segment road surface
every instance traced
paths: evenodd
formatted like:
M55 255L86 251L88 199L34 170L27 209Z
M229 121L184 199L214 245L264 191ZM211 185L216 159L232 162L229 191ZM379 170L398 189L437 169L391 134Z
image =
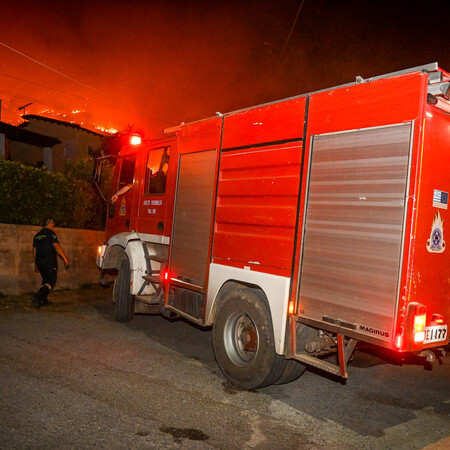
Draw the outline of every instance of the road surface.
M26 297L0 297L0 449L57 448L144 449L148 448L293 449L450 449L450 355L430 366L417 358L401 363L390 356L377 354L370 349L357 350L349 369L350 377L346 382L309 370L298 380L288 385L274 386L253 392L238 390L226 383L214 360L210 331L193 326L182 320L170 321L160 316L136 316L130 324L115 323L110 290L96 287L73 291L57 291L52 294L53 305L35 311Z

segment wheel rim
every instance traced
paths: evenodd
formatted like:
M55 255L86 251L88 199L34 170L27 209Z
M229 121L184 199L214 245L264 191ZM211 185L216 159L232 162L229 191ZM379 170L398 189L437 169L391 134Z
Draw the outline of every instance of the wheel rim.
M257 354L259 346L259 336L257 328L250 316L242 312L234 312L228 319L224 328L224 343L227 354L234 364L240 367L248 366L255 358Z

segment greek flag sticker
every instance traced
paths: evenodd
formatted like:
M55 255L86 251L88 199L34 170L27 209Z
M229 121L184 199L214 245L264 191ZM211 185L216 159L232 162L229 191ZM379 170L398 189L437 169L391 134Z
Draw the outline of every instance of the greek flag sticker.
M448 205L448 192L446 192L435 189L434 191L433 200L433 207L444 209L447 209Z

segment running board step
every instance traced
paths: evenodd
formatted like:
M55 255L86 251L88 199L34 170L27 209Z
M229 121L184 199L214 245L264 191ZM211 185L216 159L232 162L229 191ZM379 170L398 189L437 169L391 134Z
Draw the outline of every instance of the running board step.
M162 264L167 264L167 258L162 256L154 255L146 255L145 258L152 261L158 262Z
M161 278L159 276L157 277L148 275L144 275L142 278L147 281L154 284L161 284L162 282Z
M135 298L135 300L137 300L148 305L159 305L159 300L155 301L155 295L136 295Z
M294 358L298 361L320 369L337 376L341 375L340 367L331 363L317 358L306 354L295 354Z
M294 358L299 361L310 365L343 378L348 378L347 364L354 349L358 341L350 338L346 344L343 334L338 334L337 337L338 357L339 365L336 365L324 360L302 353L295 353Z

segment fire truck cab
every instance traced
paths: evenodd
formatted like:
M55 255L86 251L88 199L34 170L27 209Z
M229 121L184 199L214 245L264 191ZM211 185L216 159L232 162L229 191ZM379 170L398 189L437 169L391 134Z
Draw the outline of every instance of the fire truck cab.
M310 365L345 378L349 359L358 340L399 352L417 352L429 357L448 344L448 326L450 319L450 258L445 246L444 223L449 218L448 207L450 147L450 76L435 63L369 79L357 78L354 83L225 114L166 130L162 138L121 149L115 166L108 211L105 245L99 250L97 262L102 274L116 272L113 296L117 321L129 321L137 313L160 311L166 316L179 315L201 326L213 326L213 343L217 362L228 382L247 389L293 381ZM337 365L327 358L335 352Z

